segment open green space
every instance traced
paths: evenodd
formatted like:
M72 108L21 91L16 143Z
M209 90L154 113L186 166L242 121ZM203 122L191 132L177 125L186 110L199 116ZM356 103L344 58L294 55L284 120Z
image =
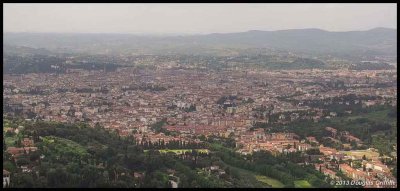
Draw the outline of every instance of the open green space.
M284 186L284 184L277 180L269 177L260 175L257 175L255 176L258 181L265 183L272 186L274 188L283 188Z
M296 180L298 181L294 181L295 188L312 188L312 186L308 181L304 180Z
M223 165L228 167L231 169L232 173L236 174L240 179L241 180L257 187L262 187L262 188L266 187L271 188L269 187L276 188L283 188L285 185L281 182L278 180L267 176L261 175L258 173L241 168L230 165L222 161L221 161Z
M62 154L68 154L78 156L85 156L89 155L85 147L71 140L53 136L45 136L47 137L42 137L42 138L41 146L48 148L51 152L51 153Z
M364 155L369 159L375 158L376 160L379 156L379 154L380 153L369 150L352 150L350 151L341 151L341 153L343 153L347 155L356 157L357 158L362 158Z

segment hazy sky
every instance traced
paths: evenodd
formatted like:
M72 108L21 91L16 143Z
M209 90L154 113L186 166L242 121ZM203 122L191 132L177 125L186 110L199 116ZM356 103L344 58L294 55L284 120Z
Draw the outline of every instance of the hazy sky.
M191 33L215 33L238 32L253 30L273 30L303 28L318 28L333 31L366 30L377 27L397 28L397 9L396 4L3 4L4 32L73 32L96 33L148 33L152 34Z

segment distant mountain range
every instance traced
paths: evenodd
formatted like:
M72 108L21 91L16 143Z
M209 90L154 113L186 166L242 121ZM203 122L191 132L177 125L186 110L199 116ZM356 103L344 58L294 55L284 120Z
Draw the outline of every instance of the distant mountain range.
M4 33L4 44L9 45L24 46L36 48L44 48L52 51L63 52L86 52L90 53L128 51L132 52L145 50L149 52L167 52L198 53L207 49L232 48L270 48L279 50L310 54L328 54L336 56L362 55L375 56L388 56L397 57L397 29L383 28L375 28L370 30L364 31L332 32L318 29L297 29L273 31L259 31L255 30L246 32L232 33L183 36L140 36L128 34L67 34L45 33Z

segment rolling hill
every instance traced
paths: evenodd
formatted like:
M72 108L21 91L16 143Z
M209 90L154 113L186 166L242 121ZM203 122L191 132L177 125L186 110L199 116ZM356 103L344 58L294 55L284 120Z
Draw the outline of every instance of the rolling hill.
M396 57L397 53L397 29L381 28L375 28L370 30L364 31L332 32L319 29L296 29L272 31L260 31L254 30L245 32L231 33L183 36L140 36L128 34L73 34L51 33L4 33L4 44L9 45L24 46L36 48L43 48L54 51L61 52L85 52L89 53L100 52L116 52L120 51L131 52L135 52L139 51L165 53L177 52L190 54L194 52L200 53L208 49L217 48L270 48L280 50L310 54L328 54L338 56L367 55L372 56L389 56Z

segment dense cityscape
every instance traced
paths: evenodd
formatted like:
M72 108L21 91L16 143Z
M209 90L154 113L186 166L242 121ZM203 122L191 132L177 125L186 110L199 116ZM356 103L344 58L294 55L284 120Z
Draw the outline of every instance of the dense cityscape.
M3 70L3 188L26 187L117 187L138 188L155 187L159 188L208 187L308 188L313 187L332 188L397 188L397 56L391 54L364 52L357 54L329 54L265 48L210 48L211 53L200 49L198 54L176 53L180 49L162 50L135 54L123 51L92 53L99 51L98 46L80 46L81 52L65 51L63 47L43 48L25 46L10 40L4 45ZM372 34L387 30L375 29Z

